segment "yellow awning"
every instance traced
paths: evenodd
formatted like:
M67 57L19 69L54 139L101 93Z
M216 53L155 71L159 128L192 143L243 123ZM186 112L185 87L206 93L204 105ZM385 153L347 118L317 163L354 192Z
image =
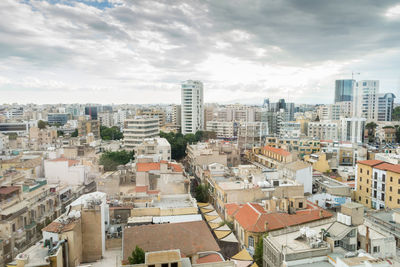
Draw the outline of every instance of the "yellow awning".
M254 262L250 267L258 267L257 263Z
M220 239L224 238L225 237L231 233L231 231L222 231L214 230L214 232L217 238Z
M208 203L203 203L199 202L197 203L198 207L204 207L210 204Z
M215 229L221 226L220 225L219 223L208 223L209 225L212 229Z
M214 211L213 209L200 208L201 213L204 213L202 214Z
M237 255L232 256L232 259L244 261L253 261L253 259L249 253L246 249L241 250L239 253L235 254Z
M215 219L219 217L218 215L214 216L204 215L204 216L206 220L206 221L210 221Z

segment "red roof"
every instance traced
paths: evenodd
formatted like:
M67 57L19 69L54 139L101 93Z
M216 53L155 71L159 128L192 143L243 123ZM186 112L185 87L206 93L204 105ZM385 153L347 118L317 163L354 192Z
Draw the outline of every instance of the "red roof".
M360 161L356 162L364 165L367 165L373 167L371 166L375 166L379 164L384 163L384 161L378 160L365 160L364 161Z
M386 163L379 164L379 165L374 167L374 168L382 170L391 171L391 172L400 173L400 164L396 164L396 165L388 163L384 162Z
M263 232L285 228L285 227L303 224L325 218L332 217L332 214L316 206L309 202L306 210L297 211L295 214L281 213L282 212L267 213L263 207L258 204L248 203L240 208L238 212L234 215L235 219L245 230L253 232Z
M153 170L160 170L160 163L155 163L151 162L153 163L136 163L136 170L139 172L145 172Z
M220 262L224 261L223 260L219 254L215 253L207 255L206 256L200 257L196 260L196 264L209 263Z
M0 195L7 195L12 193L17 192L20 190L20 187L16 186L4 186L0 188Z
M182 167L178 164L174 163L169 163L169 166L172 168L173 172L183 172L183 171Z
M140 193L141 192L147 192L148 186L136 186L135 191L136 192Z
M279 148L277 148L269 146L264 146L264 150L267 150L278 154L283 156L287 156L291 155L291 153L283 149Z
M241 207L243 206L235 203L228 203L230 204L225 204L225 210L228 216L232 216L238 211L240 207Z

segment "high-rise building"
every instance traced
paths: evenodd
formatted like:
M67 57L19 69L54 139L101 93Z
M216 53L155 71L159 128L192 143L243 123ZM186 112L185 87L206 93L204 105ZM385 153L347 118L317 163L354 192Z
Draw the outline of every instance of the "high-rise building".
M379 92L379 81L375 80L364 80L356 82L353 98L353 117L360 117L364 118L368 120L377 120L378 113L377 96Z
M341 141L348 141L354 143L362 143L364 140L364 132L366 119L364 118L358 118L354 117L352 118L341 118L340 121L340 133Z
M353 99L354 86L355 82L354 80L336 80L335 85L335 103L346 101L352 101Z
M203 86L202 82L192 80L188 80L181 83L181 106L182 134L195 133L199 130L202 130L204 126L204 105L203 90Z
M90 117L90 119L93 120L97 120L98 118L97 119L98 108L94 106L89 106L85 107L85 115L91 116Z
M392 114L394 101L395 95L392 93L388 93L384 94L379 94L377 100L378 109L377 120L380 121L391 121L392 119Z
M129 150L133 150L137 146L142 143L144 139L150 138L154 138L159 136L159 118L143 117L138 116L133 119L128 119L125 121L124 134L124 142L125 148Z
M67 113L48 113L48 123L49 125L53 125L57 124L61 125L61 126L66 124L69 118L69 114Z

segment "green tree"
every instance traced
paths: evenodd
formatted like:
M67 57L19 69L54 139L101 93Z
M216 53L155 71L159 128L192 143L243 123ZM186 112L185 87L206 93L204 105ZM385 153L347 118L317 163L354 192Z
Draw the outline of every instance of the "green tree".
M396 133L396 142L399 143L400 143L400 126L399 125L395 125Z
M400 119L400 106L399 106L395 108L394 107L392 114L392 121L399 121Z
M263 240L266 235L265 233L264 235L260 237L256 245L255 251L254 254L254 260L258 266L263 266Z
M201 184L197 186L195 190L195 197L198 202L200 202L207 203L209 200L209 187L207 185Z
M71 132L71 137L78 137L78 129L74 129L76 130L72 133Z
M47 127L47 123L45 121L41 120L39 120L37 125L39 129L45 129Z
M366 124L365 127L368 131L368 141L371 143L375 141L375 130L377 126L378 125L374 122L370 122Z
M124 165L128 163L129 161L134 159L134 152L132 151L127 152L129 151L121 150L123 151L110 152L112 151L107 151L102 154L99 161L100 165L103 165L105 171L112 171L116 170L119 165Z
M119 140L123 138L123 134L117 126L109 127L111 128L104 126L100 126L100 134L102 139L105 140Z
M319 116L317 115L314 121L317 122L321 121L320 120Z
M59 137L60 136L64 136L64 132L61 130L57 130L57 136Z
M133 250L131 256L128 257L128 260L130 264L141 264L145 262L145 253L143 249L137 246L136 247L134 251Z

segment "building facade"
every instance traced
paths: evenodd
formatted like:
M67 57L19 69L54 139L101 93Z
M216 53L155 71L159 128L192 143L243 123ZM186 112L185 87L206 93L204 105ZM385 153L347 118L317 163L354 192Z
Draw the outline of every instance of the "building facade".
M199 130L202 130L204 126L204 107L203 84L199 81L187 80L181 84L181 116L182 134L195 133Z

